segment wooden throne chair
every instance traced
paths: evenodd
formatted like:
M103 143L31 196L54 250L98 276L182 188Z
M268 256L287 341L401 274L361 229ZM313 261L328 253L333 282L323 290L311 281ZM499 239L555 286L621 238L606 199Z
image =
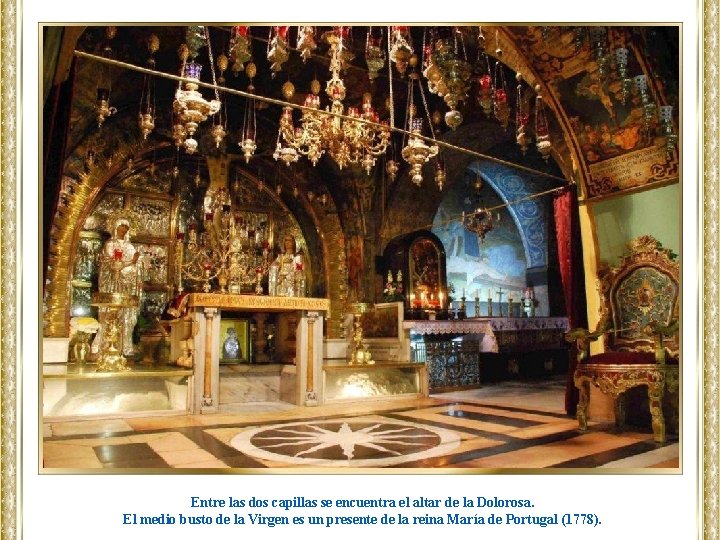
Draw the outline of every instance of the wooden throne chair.
M666 423L664 409L669 396L677 397L679 382L679 338L678 334L679 264L675 255L650 236L642 236L629 243L629 254L623 256L618 267L605 267L598 272L598 286L602 302L601 318L594 333L582 328L571 330L566 336L567 341L577 341L578 361L573 381L580 393L577 414L580 430L586 431L591 384L614 399L616 427L622 427L625 419L625 395L628 390L640 386L647 386L649 410L655 442L666 442ZM605 340L605 353L590 356L589 344L602 336ZM673 414L675 421L678 409L676 403Z

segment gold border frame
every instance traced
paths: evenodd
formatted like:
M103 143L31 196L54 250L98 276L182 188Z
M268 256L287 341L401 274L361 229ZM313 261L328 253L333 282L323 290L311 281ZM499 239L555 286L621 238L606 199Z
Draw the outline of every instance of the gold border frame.
M0 373L0 454L2 458L0 466L0 540L15 540L17 533L17 510L16 397L16 352L16 276L11 272L16 266L16 220L0 217L0 329L1 333L0 356L4 359ZM702 269L703 305L706 299L716 302L719 291L720 246L718 242L718 190L720 183L720 159L717 154L720 113L720 96L716 90L720 48L718 21L718 0L703 0L699 15L701 47L703 54L701 79L702 83L701 139L703 145L698 157L703 167L703 218ZM720 534L719 514L720 500L718 468L720 464L718 402L718 357L720 353L720 325L716 317L706 318L702 332L704 360L700 391L702 396L701 408L702 420L701 448L702 470L698 467L701 483L698 488L704 512L700 516L702 539L717 539ZM15 143L17 68L16 33L16 0L3 0L0 4L0 56L3 67L0 78L6 91L0 97L0 114L3 121L0 128L0 208L3 217L16 213L16 147ZM715 75L711 81L705 78L704 73Z
M16 346L17 339L16 278L15 270L16 266L16 184L17 180L16 159L16 139L21 130L16 130L17 119L16 114L18 81L16 39L16 0L1 0L0 5L0 57L3 67L0 73L0 84L8 91L0 96L0 211L0 354L1 364L0 377L1 411L0 422L0 492L2 496L0 503L0 540L14 540L17 536L17 472L20 461L17 451L17 371L18 362Z
M702 276L700 285L702 293L702 306L715 305L718 297L720 246L718 242L718 213L720 161L717 148L719 131L720 97L717 91L720 45L717 38L720 34L718 10L718 0L703 0L701 6L703 11L698 14L699 21L698 52L702 52L702 62L698 76L702 85L698 99L701 104L699 135L702 146L698 150L698 158L702 171L702 229ZM720 450L718 445L720 440L718 413L720 409L718 385L718 358L720 354L720 326L717 314L714 307L708 311L709 317L702 317L698 342L702 338L703 370L699 382L699 418L702 422L698 453L703 467L698 466L698 487L699 501L702 505L702 514L697 510L701 525L702 538L707 540L720 538L720 525L719 514L720 500L719 483Z

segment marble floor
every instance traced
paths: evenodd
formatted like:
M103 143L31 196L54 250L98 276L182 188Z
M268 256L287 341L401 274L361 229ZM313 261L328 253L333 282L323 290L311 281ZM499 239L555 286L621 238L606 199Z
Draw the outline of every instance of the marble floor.
M650 468L679 473L679 441L671 438L664 446L654 443L650 429L627 428L620 433L613 426L591 422L589 431L579 432L576 421L563 413L564 379L542 381L501 383L477 389L434 395L429 398L384 400L306 408L277 403L258 403L229 406L214 415L176 415L45 422L42 461L44 469L144 469L297 468L459 468L466 469L616 468L627 469Z

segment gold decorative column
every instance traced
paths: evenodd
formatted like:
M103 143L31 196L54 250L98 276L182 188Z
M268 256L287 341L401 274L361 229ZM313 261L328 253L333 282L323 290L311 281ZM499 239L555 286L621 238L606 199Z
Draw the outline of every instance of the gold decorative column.
M212 382L213 330L213 318L217 312L217 308L209 307L205 307L204 312L206 323L205 341L204 362L203 387L203 392L202 405L205 407L211 407L213 404L212 391Z
M305 403L306 406L318 405L317 394L314 383L314 359L315 355L314 340L314 326L318 316L318 312L309 312L306 314L307 324L307 363L306 380Z
M129 370L126 359L122 353L122 323L120 319L121 309L136 308L139 301L138 297L120 293L95 293L92 298L92 305L105 310L105 315L101 320L104 327L103 331L104 337L103 344L97 362L97 371L101 372Z

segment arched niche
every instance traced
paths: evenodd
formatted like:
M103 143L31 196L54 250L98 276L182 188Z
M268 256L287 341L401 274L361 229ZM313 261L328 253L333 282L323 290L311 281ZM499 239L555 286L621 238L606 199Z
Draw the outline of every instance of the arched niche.
M437 300L439 291L447 294L446 256L445 249L440 239L432 232L424 230L414 232L397 237L390 241L383 252L383 276L387 276L388 270L396 279L398 271L402 271L402 281L406 306L408 306L413 294L418 300L423 293L429 301L431 294L433 299Z
M136 153L135 167L115 169L102 180L99 174L80 174L76 187L64 208L59 212L52 244L66 246L61 250L64 255L53 260L45 301L46 335L66 335L69 317L77 315L91 315L93 311L90 304L92 292L97 290L97 255L109 235L109 224L113 216L121 212L134 218L132 241L144 256L146 266L142 312L146 315L159 315L176 290L177 274L175 259L178 230L192 215L197 222L202 220L202 198L208 183L208 172L204 159L180 165L177 176L173 174L174 160L160 158L156 160ZM297 208L290 209L273 190L248 171L240 171L237 176L239 181L234 196L242 210L264 212L273 218L273 244L278 244L283 235L292 233L307 262L308 290L311 295L324 296L327 286L323 241L311 218Z
M533 286L538 303L537 315L549 315L551 311L548 282L554 280L555 254L551 201L553 196L542 193L557 186L557 182L522 172L500 164L488 161L475 161L466 168L462 178L452 183L441 201L433 221L433 231L442 242L447 255L447 281L454 286L458 297L464 287L468 298L479 296L483 302L490 296L495 303L501 298L504 304L510 293L517 300L527 286ZM481 242L475 233L465 229L462 223L462 214L474 211L479 205L493 209L493 228ZM475 184L479 180L482 187L478 191Z

